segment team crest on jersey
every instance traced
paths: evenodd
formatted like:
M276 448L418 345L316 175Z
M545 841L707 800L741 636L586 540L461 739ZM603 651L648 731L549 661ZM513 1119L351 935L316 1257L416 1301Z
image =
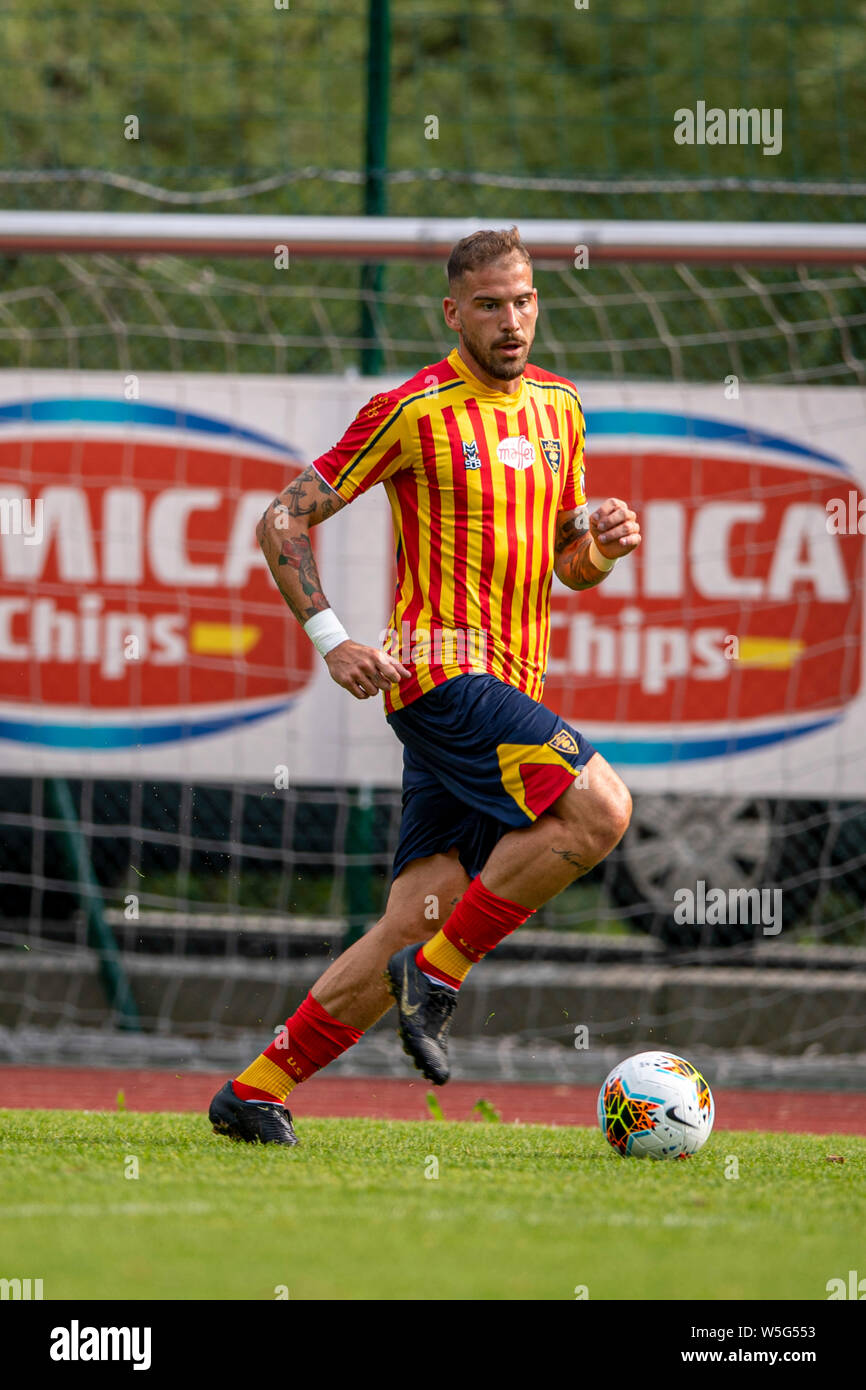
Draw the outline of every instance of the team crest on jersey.
M476 441L468 442L462 441L464 465L467 470L476 470L481 468L481 459L478 452L478 446Z
M561 462L562 448L561 441L554 439L540 439L540 445L545 458L553 473L558 474Z
M567 729L561 729L552 739L548 741L548 745L557 751L562 753L577 754L579 751L578 745L572 734Z

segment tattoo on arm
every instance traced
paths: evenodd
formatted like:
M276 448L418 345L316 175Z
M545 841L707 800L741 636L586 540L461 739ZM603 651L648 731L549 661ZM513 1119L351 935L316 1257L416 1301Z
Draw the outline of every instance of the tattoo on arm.
M261 546L278 587L286 602L299 622L303 624L316 614L328 608L329 604L323 592L308 532L311 528L343 508L346 504L312 468L307 468L272 502L262 517L257 533Z
M271 507L282 508L292 517L311 517L310 525L314 525L326 519L340 509L346 504L315 471L312 467L308 467L295 479L273 503Z
M563 513L558 520L554 550L555 556L555 571L559 579L572 590L582 590L595 586L605 578L607 572L598 570L589 559L591 540L588 506L584 506L572 512Z
M558 520L555 544L555 553L558 557L573 544L583 536L589 533L589 517L588 506L584 506L572 512L562 513Z
M290 591L287 584L281 583L281 576L277 575L277 584L295 616L303 624L317 613L329 607L323 592L308 534L282 540L277 563L279 567L290 566L296 573L301 592L307 601L305 605L299 604L297 594Z

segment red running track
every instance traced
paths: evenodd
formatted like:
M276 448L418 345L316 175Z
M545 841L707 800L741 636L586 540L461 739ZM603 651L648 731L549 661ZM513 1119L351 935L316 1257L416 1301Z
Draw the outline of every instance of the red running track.
M0 1108L48 1108L116 1111L118 1092L122 1090L127 1111L205 1112L212 1096L226 1078L226 1074L153 1070L0 1066ZM866 1134L866 1095L856 1092L759 1091L727 1088L714 1091L717 1125L723 1129L813 1133ZM468 1120L481 1097L494 1106L504 1122L594 1126L597 1087L523 1083L454 1081L434 1092L446 1120ZM363 1117L400 1120L431 1119L425 1096L432 1088L421 1080L349 1078L321 1075L314 1077L293 1095L292 1108L297 1117Z

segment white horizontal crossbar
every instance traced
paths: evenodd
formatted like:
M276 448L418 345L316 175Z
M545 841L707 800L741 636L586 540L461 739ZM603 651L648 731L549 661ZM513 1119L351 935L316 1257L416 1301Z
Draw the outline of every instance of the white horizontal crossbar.
M648 261L782 263L866 263L866 223L710 222L705 221L567 220L242 215L187 213L104 213L4 211L0 213L0 252L154 254L210 256L274 255L276 247L285 247L295 257L329 257L361 261L444 261L457 241L482 227L508 227L516 221L535 261L572 264L578 247L587 247L590 261Z

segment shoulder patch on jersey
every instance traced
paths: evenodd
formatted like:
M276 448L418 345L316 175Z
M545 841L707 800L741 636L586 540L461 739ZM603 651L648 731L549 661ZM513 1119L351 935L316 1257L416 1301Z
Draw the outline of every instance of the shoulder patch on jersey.
M359 412L359 418L374 420L379 417L396 404L390 395L379 393L372 398Z
M577 754L579 751L578 745L572 734L567 729L561 729L552 739L548 741L548 745L559 752L566 753Z

